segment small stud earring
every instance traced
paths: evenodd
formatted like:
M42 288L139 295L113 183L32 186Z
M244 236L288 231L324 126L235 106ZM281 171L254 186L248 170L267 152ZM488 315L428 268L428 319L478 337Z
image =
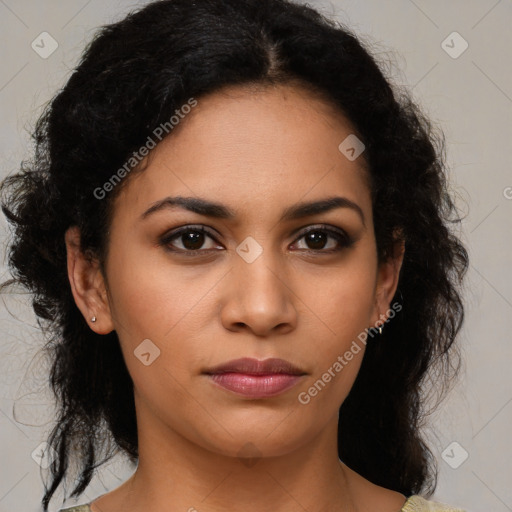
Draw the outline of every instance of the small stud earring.
M92 323L96 322L96 318L94 315L91 319L91 322L94 322Z
M382 327L380 326L378 327L379 335L383 334L382 333Z

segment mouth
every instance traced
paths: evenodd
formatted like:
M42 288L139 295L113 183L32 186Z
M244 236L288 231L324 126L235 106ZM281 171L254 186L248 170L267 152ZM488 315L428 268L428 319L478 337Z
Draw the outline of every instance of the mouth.
M225 363L204 371L214 385L244 397L254 399L273 397L285 392L297 384L307 373L291 363L282 359L273 358L260 361L249 358L242 358Z

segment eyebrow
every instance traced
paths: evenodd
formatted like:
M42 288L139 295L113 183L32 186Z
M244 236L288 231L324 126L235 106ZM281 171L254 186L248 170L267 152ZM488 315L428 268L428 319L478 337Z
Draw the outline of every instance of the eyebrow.
M177 197L167 197L152 204L141 216L141 221L157 211L159 211L177 206L201 215L221 219L233 219L237 216L233 210L224 205L201 198L176 196ZM363 225L365 225L365 217L363 212L359 205L347 198L338 196L334 196L321 200L310 202L302 202L291 206L285 209L280 219L280 222L298 219L323 213L338 208L348 208L356 212L361 218Z

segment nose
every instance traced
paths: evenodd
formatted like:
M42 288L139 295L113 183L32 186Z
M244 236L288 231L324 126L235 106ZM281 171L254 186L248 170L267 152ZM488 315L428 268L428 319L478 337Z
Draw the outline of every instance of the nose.
M247 262L242 258L237 256L231 270L226 277L227 283L224 290L224 300L221 312L221 320L224 327L229 330L237 332L247 330L257 336L267 336L278 333L285 334L296 328L297 322L297 311L296 304L298 299L294 292L290 276L278 262L264 251L252 264Z

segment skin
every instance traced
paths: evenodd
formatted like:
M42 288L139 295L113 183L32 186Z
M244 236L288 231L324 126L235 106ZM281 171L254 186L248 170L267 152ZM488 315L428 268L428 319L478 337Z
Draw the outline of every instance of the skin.
M144 172L131 176L116 199L104 277L96 260L87 260L79 250L79 232L75 226L66 233L69 278L76 303L94 331L101 335L116 330L134 386L139 442L139 464L133 476L123 485L93 501L92 512L201 511L364 511L399 512L405 501L404 495L372 484L340 462L337 455L337 414L359 371L365 346L306 406L298 402L298 394L309 389L350 347L360 332L386 318L397 284L404 251L403 244L397 244L393 257L380 264L377 259L370 194L363 157L350 162L337 147L354 130L348 121L320 98L298 86L282 85L268 88L231 87L198 99L198 106L149 154ZM202 370L239 357L262 359L277 357L290 361L307 373L296 386L276 397L252 400L215 386ZM199 197L224 204L236 213L235 219L217 219L176 207L163 208L141 220L142 213L166 196ZM279 221L284 209L302 201L315 201L341 195L360 206L365 223L354 209L344 207L294 220ZM343 229L355 242L346 248L327 232L324 244L308 240L303 231L310 226ZM157 241L179 227L202 225L211 232L192 245L179 236L163 247ZM133 352L147 338L160 349L160 356L146 367ZM249 264L235 250L249 236L264 250L258 258ZM193 248L200 256L184 256L178 251Z

